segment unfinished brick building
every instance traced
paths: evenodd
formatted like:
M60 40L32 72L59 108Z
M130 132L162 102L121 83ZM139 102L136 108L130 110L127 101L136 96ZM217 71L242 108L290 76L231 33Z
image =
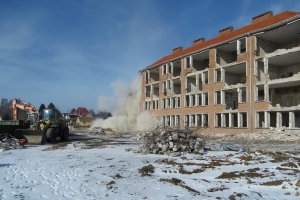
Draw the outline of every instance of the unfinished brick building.
M218 37L205 41L204 37L194 41L191 47L184 49L180 47L173 49L173 53L166 56L142 70L142 94L140 109L149 111L152 115L156 116L167 126L209 127L204 131L218 133L245 133L270 129L271 127L288 129L294 131L300 132L300 13L288 11L275 15L270 11L252 18L252 24L235 30L232 26L219 31Z

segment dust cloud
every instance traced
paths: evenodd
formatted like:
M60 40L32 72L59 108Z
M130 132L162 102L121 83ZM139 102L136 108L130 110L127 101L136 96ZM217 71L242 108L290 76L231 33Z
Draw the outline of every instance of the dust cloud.
M98 99L98 110L103 111L108 111L115 106L114 111L112 114L113 116L105 120L101 119L98 119L92 122L91 128L98 127L106 128L110 128L117 131L123 132L127 132L137 130L144 131L149 129L156 125L159 122L155 118L146 111L140 112L139 107L141 96L141 78L135 78L129 87L125 82L118 80L112 83L111 87L115 93L111 96L100 96Z

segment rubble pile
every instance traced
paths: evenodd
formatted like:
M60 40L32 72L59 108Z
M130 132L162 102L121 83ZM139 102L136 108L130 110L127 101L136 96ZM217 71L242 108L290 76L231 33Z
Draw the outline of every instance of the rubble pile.
M202 154L204 151L205 141L199 136L190 130L186 129L176 129L166 130L160 127L157 127L152 130L148 132L144 133L137 134L136 136L132 138L138 141L142 141L142 146L140 150L140 153L162 154L166 155L175 156L179 156L185 153L189 153Z
M112 131L112 129L108 128L109 129L105 129L100 127L95 127L93 128L89 131L90 136L91 135L106 135L106 132L104 131Z
M19 140L7 133L2 133L4 134L0 134L0 149L8 150L9 149L20 149L24 147L21 145Z
M236 134L232 135L232 134L219 133L215 134L203 134L204 137L220 138L223 140L237 140L241 139L246 140L254 140L273 141L292 142L299 142L300 140L300 136L299 132L294 132L279 128L270 128L270 129L262 131L250 133L246 133Z

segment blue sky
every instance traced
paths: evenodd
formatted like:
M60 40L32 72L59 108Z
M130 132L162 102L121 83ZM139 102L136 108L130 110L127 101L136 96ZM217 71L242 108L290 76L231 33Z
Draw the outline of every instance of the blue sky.
M218 31L231 25L236 29L251 23L251 18L255 16L270 10L275 14L288 10L300 12L300 1L296 0L191 0L184 1L172 0L36 0L0 0L0 98L19 98L38 107L43 103L47 106L52 101L63 113L80 106L96 110L99 96L108 96L113 95L112 84L117 81L128 84L139 75L138 71L146 67L161 58L171 53L173 48L180 46L184 48L190 47L194 40L203 37L207 40L217 36Z

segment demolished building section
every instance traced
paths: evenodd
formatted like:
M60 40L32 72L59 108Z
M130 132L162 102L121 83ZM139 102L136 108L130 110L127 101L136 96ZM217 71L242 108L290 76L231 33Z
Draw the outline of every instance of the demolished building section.
M209 127L204 131L218 133L245 133L273 128L284 129L300 132L300 13L288 11L275 15L270 11L252 18L250 25L235 30L232 26L220 30L218 37L206 41L203 37L194 41L191 47L184 49L180 47L174 48L172 54L166 56L142 70L142 87L141 110L147 110L158 118L166 126Z

